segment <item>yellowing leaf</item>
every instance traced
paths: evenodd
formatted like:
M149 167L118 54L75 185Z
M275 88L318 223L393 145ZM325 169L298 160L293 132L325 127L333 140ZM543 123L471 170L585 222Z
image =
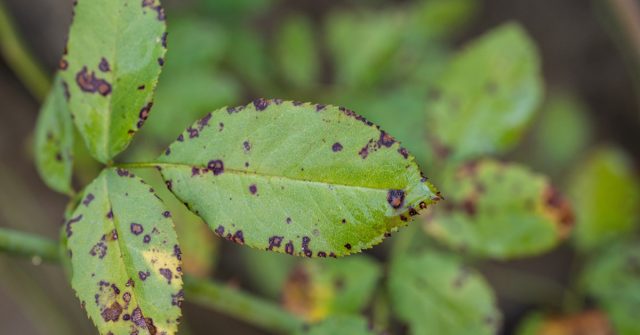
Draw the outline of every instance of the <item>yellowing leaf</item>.
M127 334L176 334L181 313L180 308L183 299L182 284L181 253L171 218L171 214L155 196L152 189L141 180L126 170L107 169L86 188L81 201L66 223L65 230L73 274L72 285L84 309L102 334L122 335Z

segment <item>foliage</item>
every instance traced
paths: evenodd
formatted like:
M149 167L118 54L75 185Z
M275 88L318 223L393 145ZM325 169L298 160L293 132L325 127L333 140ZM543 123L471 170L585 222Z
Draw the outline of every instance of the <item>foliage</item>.
M206 279L215 269L218 258L234 257L220 251L217 236L243 246L240 259L253 290L282 304L276 311L237 292L218 293L209 286L187 300L230 299L212 304L250 311L239 317L267 326L277 318L294 319L295 334L379 334L405 329L408 334L494 334L500 330L502 317L494 289L479 270L484 263L542 256L569 239L576 251L579 282L568 289L575 298L550 314L543 305L521 324L521 335L567 334L590 327L623 334L639 333L632 314L639 302L637 274L640 183L629 154L612 145L589 152L591 135L583 104L574 95L552 93L545 102L540 57L534 42L518 23L507 23L494 28L456 50L450 42L475 16L476 0L417 0L393 7L353 5L355 10L329 10L320 21L297 10L281 13L276 1L197 1L193 12L178 12L165 31L165 13L158 0L145 0L137 7L125 1L79 0L58 76L40 113L35 134L35 163L47 186L72 196L61 237L74 291L101 334L176 334L184 292L182 274ZM336 259L297 259L284 254L315 258L347 256L373 247L393 234L393 239L370 255ZM281 15L268 30L250 28L260 16ZM255 94L288 96L291 100L254 98ZM85 188L73 197L72 176ZM418 224L399 231L424 210ZM584 307L586 298L594 298L598 309ZM350 108L301 101L331 101ZM254 101L240 107L233 107L245 96ZM442 196L425 175L444 190ZM575 171L561 169L575 164Z

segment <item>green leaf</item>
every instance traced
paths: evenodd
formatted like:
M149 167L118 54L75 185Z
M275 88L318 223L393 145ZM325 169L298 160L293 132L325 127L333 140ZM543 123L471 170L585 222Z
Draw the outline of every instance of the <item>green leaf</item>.
M573 220L573 213L569 205L550 184L547 178L533 173L523 167L513 164L506 164L490 160L465 164L448 175L444 181L446 189L451 190L444 205L432 211L431 215L425 219L425 230L432 236L450 246L480 256L505 259L536 255L555 247L569 233Z
M91 154L101 162L106 163L127 147L133 136L142 126L151 109L153 93L164 61L166 35L165 31L164 12L158 0L145 0L135 3L125 0L79 0L75 7L74 21L71 27L65 56L61 62L61 71L69 97L69 107L75 122Z
M389 66L393 57L402 41L403 29L406 18L406 14L402 12L387 11L381 12L361 12L355 13L343 11L339 11L330 15L326 22L326 40L336 71L336 81L341 87L358 88L367 88L379 82L382 75ZM353 47L356 40L358 47Z
M448 335L467 335L472 328L475 335L496 334L502 317L495 306L495 300L492 290L482 277L474 271L461 264L455 257L431 251L420 255L405 255L393 260L389 281L390 294L395 313L403 321L409 324L410 334L417 335L429 335L433 334Z
M58 75L56 76L52 89L43 105L37 120L35 132L35 160L37 169L44 182L51 188L61 193L70 194L73 192L71 184L73 165L73 153L74 131L72 122L64 95L64 90L62 82Z
M313 28L311 21L302 15L291 17L284 21L276 37L275 46L276 58L284 78L289 84L298 89L303 88L308 88L317 84L320 66L319 51L317 50Z
M151 188L128 171L120 169L107 169L87 187L80 202L65 227L73 272L72 286L87 313L102 334L128 334L135 332L141 334L175 334L181 313L180 308L183 297L182 289L181 255L170 214L156 196Z
M157 161L169 188L197 214L203 218L217 234L238 243L261 249L308 257L342 256L358 252L381 242L387 234L406 224L420 210L440 199L436 190L421 174L412 157L389 135L350 110L330 106L259 99L246 106L222 109L207 115L187 129Z
M366 306L370 302L377 284L382 274L381 267L374 260L361 256L357 256L339 260L313 261L303 262L292 272L283 291L283 300L285 308L311 322L321 320L333 315L351 315L360 313Z
M459 30L467 24L472 23L472 18L478 7L478 2L475 0L422 0L415 4L411 9L412 29L412 33L426 39L443 38Z
M570 186L570 192L576 211L577 223L574 237L576 246L584 252L606 244L621 237L628 236L637 226L640 216L640 182L635 172L631 158L625 153L615 148L601 148L591 154L586 161L578 166Z
M525 150L518 150L517 155L530 166L547 173L551 173L555 176L565 172L585 150L588 146L592 132L587 107L573 95L566 94L555 94L549 98L542 110L542 114L536 126Z
M441 80L428 109L428 118L427 125L433 149L440 158L458 161L483 155L503 153L513 147L520 139L524 130L529 123L542 97L539 57L534 44L521 27L514 24L508 24L496 29L470 44L454 59Z
M368 325L368 321L364 318L359 316L335 316L311 326L307 326L295 334L300 335L317 335L338 334L361 335L374 335L374 331L373 333Z
M631 335L640 333L640 324L637 317L637 308L640 304L640 243L636 241L625 243L617 243L609 246L588 263L582 275L582 284L591 295L598 301L600 305L607 313L618 335Z

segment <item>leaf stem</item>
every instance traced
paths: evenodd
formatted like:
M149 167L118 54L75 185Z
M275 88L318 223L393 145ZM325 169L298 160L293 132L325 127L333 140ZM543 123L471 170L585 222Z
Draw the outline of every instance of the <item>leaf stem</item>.
M50 262L59 262L58 244L51 240L34 235L3 228L0 228L0 252L4 252L13 255L30 258L36 257L40 257L42 260Z
M213 281L200 279L184 275L184 287L185 295L189 301L202 305L274 333L285 333L290 334L295 332L303 326L304 322L296 316L283 310L279 305L271 302ZM0 252L26 257L39 257L43 260L55 263L61 263L58 244L53 240L35 235L4 228L0 228Z
M0 52L8 64L13 70L24 85L37 100L43 101L47 94L51 85L49 77L28 50L20 36L2 1L0 0Z
M283 333L290 334L294 333L302 327L304 322L296 316L290 313L285 311L277 305L270 302L250 295L245 292L241 291L209 281L198 279L193 277L185 276L184 281L185 294L189 301L205 306L275 333Z

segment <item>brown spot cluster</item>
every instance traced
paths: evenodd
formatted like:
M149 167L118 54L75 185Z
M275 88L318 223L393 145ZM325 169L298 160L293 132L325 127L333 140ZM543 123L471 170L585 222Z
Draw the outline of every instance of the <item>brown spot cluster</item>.
M208 162L207 167L210 171L212 171L215 176L219 175L223 173L224 173L224 164L222 160L212 160Z
M59 69L63 71L68 69L68 67L69 65L67 60L63 57L64 58L61 58L58 65Z
M575 222L573 210L568 200L567 200L554 188L548 185L543 194L543 200L544 212L552 218L558 225L559 235L564 238L569 235Z
M351 117L363 123L368 126L373 126L374 124L362 116L349 109L343 107L339 107L339 110L345 115L349 117Z
M98 93L103 96L107 96L111 93L112 89L111 84L105 80L97 78L94 71L89 72L86 66L83 66L81 70L77 73L76 78L76 82L79 87L83 92L92 93Z
M152 10L156 11L157 15L157 20L162 21L166 20L166 16L165 15L164 10L160 4L155 0L142 0L142 7L145 8L149 8Z
M135 235L137 236L143 233L144 231L144 229L142 225L137 223L131 223L130 228L131 232Z
M89 253L91 256L96 257L96 255L99 259L103 259L106 255L107 251L107 245L103 242L105 241L100 241L95 245L93 246ZM103 238L104 240L104 235Z
M267 109L271 103L271 101L267 99L261 98L259 98L255 100L254 99L253 104L254 106L257 111L263 111Z
M389 190L387 194L387 201L391 206L392 208L397 209L401 208L403 206L405 198L405 192L402 190Z
M225 228L221 225L214 230L214 231L217 235L235 243L240 245L244 245L245 242L243 232L242 230L239 230L232 234L231 231L227 232L226 236L225 233Z
M137 123L137 127L138 129L142 128L150 113L151 109L153 105L153 102L149 102L144 106L141 109L139 113L139 119Z
M159 268L159 273L167 280L168 284L171 284L171 279L172 281L173 274L171 270L167 268L161 268L160 270Z
M284 238L284 236L273 236L269 238L269 245L267 249L267 250L272 251L275 249L273 248L280 248L283 240Z
M389 148L396 143L395 139L387 133L383 131L380 131L380 135L378 140L370 139L364 147L359 151L359 155L360 155L362 159L366 159L370 153L374 152L384 147Z
M183 290L179 290L177 294L173 295L172 293L172 305L175 306L181 307L184 300L184 292Z

